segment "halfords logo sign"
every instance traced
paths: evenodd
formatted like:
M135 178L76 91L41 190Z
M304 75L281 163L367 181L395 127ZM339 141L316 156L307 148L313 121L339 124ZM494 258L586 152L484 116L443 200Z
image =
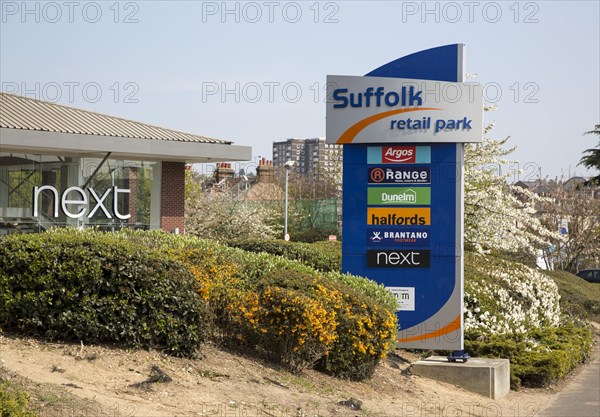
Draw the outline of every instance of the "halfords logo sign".
M119 195L123 193L127 194L130 193L130 189L121 189L114 187L107 189L101 196L97 194L95 190L91 188L83 189L79 187L68 187L62 194L60 198L60 206L63 212L67 217L75 219L79 218L85 215L87 211L87 204L95 200L94 207L88 212L87 217L91 218L100 210L106 217L110 219L114 217L123 220L129 219L132 215L120 213L118 209L119 203ZM53 203L53 210L51 215L54 217L59 217L59 197L58 190L52 186L47 185L40 187L34 187L33 194L33 217L38 217L41 195L43 191L50 191ZM105 202L112 193L112 212L107 209ZM68 206L79 206L76 212L72 212ZM90 197L89 199L86 190L89 192Z
M428 184L432 181L430 179L431 171L429 166L422 166L406 167L401 166L397 167L372 167L368 169L368 184Z
M370 187L368 190L368 205L390 205L394 206L411 205L430 205L431 201L430 192L430 187L409 188L405 187Z
M430 225L430 208L367 208L367 225L396 225L417 226Z
M481 85L426 80L374 77L328 76L327 81L329 99L327 103L327 142L340 144L361 143L438 142L454 143L461 142L481 142L483 133L483 94Z

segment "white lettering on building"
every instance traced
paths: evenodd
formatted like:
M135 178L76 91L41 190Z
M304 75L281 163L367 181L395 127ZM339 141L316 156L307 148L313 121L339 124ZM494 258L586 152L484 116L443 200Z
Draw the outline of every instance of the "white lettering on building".
M130 189L121 189L115 186L107 189L100 197L93 188L88 188L91 198L89 198L85 190L79 187L68 187L62 194L60 198L60 206L63 212L67 217L75 219L79 218L85 215L88 203L93 198L95 201L95 206L89 211L88 218L91 218L99 209L103 211L108 219L115 217L122 220L130 219L131 214L121 214L118 209L119 201L119 194L123 193L130 194ZM53 217L58 217L59 199L59 195L57 189L52 186L47 185L39 187L34 187L33 194L33 217L39 217L39 198L41 192L47 190L52 193L53 205ZM111 193L113 194L113 200L112 215L106 207L104 202ZM72 212L70 206L79 206L78 212Z

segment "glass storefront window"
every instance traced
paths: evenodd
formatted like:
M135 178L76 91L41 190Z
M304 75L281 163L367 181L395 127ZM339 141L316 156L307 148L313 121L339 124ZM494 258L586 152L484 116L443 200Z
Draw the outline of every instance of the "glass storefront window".
M67 157L43 155L0 153L0 234L19 232L36 232L55 226L87 227L94 226L102 230L117 230L121 228L159 228L161 163L157 162L91 158Z

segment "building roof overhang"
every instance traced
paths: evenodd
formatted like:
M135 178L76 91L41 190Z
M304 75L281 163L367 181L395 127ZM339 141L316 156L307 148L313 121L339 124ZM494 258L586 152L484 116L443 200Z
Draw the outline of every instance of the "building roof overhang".
M195 163L227 161L242 161L251 160L251 146L233 146L232 142L174 130L108 115L70 107L5 93L0 93L0 153L31 153L64 156L78 156L103 157L110 152L112 158Z
M103 157L110 152L113 159L124 159L158 161L179 161L189 163L206 163L224 161L240 161L251 160L252 147L231 145L224 143L183 142L173 141L163 141L152 139L129 138L97 135L62 133L4 128L0 128L0 152L7 153L28 153L80 157Z

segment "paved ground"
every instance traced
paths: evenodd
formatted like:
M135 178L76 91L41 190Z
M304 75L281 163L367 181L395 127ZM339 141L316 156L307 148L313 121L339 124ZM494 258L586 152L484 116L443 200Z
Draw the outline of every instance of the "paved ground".
M595 353L592 362L578 375L558 394L549 407L542 412L539 417L600 417L600 345L596 344Z

